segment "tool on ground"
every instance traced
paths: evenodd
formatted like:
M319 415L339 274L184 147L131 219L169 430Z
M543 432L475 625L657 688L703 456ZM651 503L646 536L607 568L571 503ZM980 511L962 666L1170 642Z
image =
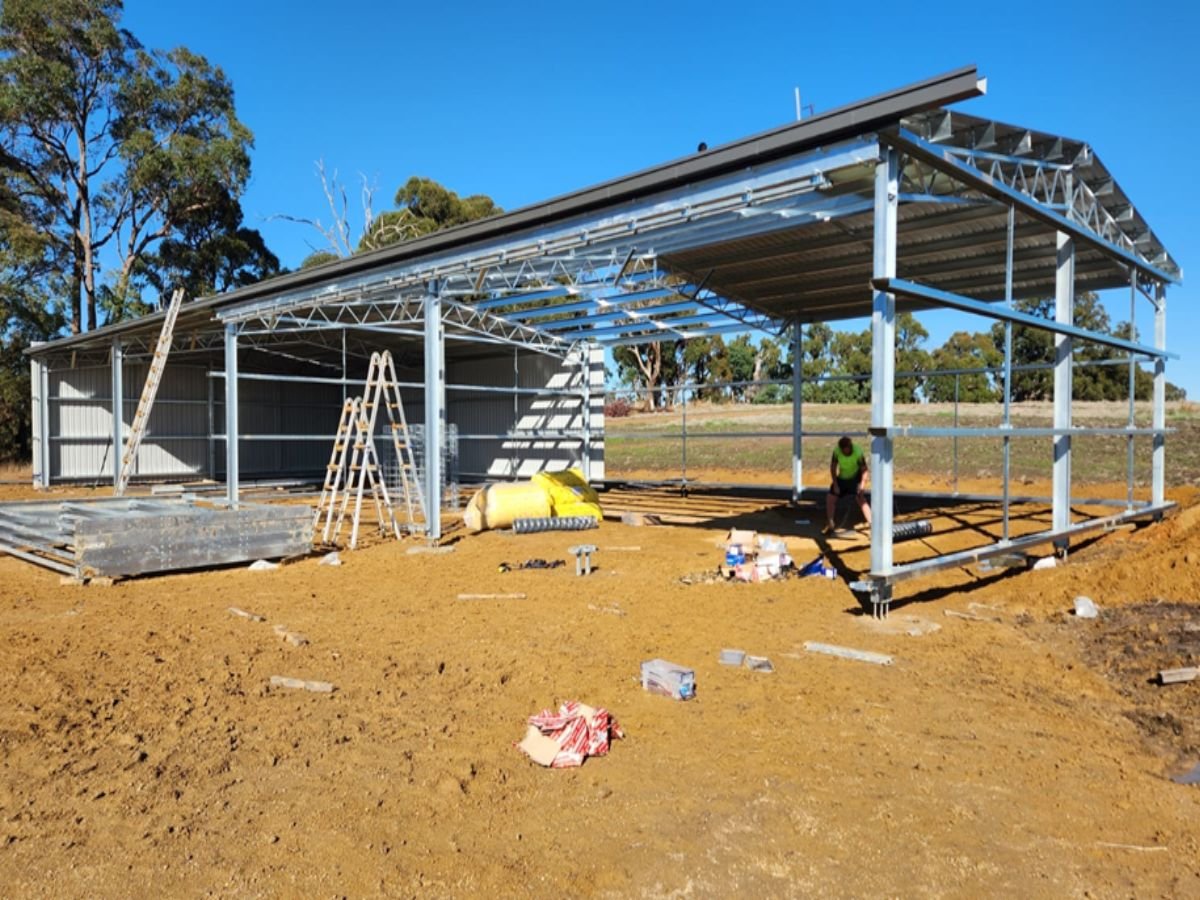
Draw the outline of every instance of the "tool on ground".
M583 545L576 545L569 548L569 552L575 556L576 564L576 575L581 576L586 574L590 576L592 569L591 554L597 551L596 545L585 544Z
M517 570L535 570L552 569L564 566L565 564L563 560L548 560L540 558L535 558L527 560L515 565L505 562L501 562L498 567L499 573L505 573Z
M122 457L120 470L114 488L114 496L123 496L132 474L140 445L145 435L150 415L170 350L175 325L184 294L183 289L176 289L173 293L167 309L162 328L149 365L146 381L132 422ZM119 398L114 398L113 409L117 408ZM118 446L113 452L121 452Z

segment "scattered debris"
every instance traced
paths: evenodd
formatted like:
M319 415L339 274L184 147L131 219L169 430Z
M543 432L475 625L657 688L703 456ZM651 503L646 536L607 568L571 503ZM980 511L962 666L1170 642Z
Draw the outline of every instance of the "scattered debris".
M117 579L113 577L103 576L96 576L91 578L87 581L89 586L98 587L111 587L115 584Z
M332 551L323 556L320 560L318 564L324 566L341 566L342 562L337 551Z
M627 511L620 514L620 520L622 524L636 527L645 526L657 526L662 525L662 520L660 516L652 514Z
M719 656L719 663L727 666L740 667L743 663L746 657L745 651L734 649L722 649Z
M279 624L275 624L273 628L274 633L281 639L293 646L297 647L309 644L309 639L301 633L290 631L285 625Z
M273 675L270 679L270 687L277 687L304 690L319 693L331 693L335 688L333 684L328 682L309 680Z
M833 579L837 577L837 573L835 569L827 565L824 555L820 555L815 559L798 570L798 575L803 576L815 576Z
M535 762L545 767L560 768L580 766L588 756L606 756L612 740L625 737L623 730L605 709L591 707L574 700L564 702L556 714L548 708L528 719L529 726L525 738L516 745Z
M260 559L252 563L247 568L252 571L267 571L274 570L279 568L279 564L265 560Z
M1057 559L1053 556L1049 556L1038 559L1031 567L1034 570L1041 570L1053 568L1057 567Z
M889 655L839 646L810 641L803 644L804 649L809 652L823 654L880 665L893 665L893 658Z
M254 622L264 622L267 620L264 616L243 610L237 607L229 607L228 612L233 615L248 619Z
M501 562L498 567L499 573L507 573L516 570L542 570L559 568L565 565L565 562L561 560L554 560L552 561L541 558L532 558L515 565L505 562Z
M745 666L752 671L767 673L771 673L775 671L774 667L769 658L760 656L748 656L745 657Z
M1077 618L1092 619L1098 618L1099 614L1099 609L1089 597L1080 595L1074 599L1074 613Z
M1189 785L1195 785L1200 784L1200 763L1197 763L1190 771L1170 777L1172 781L1178 784Z
M931 620L912 615L890 615L885 618L878 618L868 615L860 617L856 620L861 626L875 633L894 635L902 634L912 637L924 636L941 630L941 626Z
M407 555L427 554L438 555L446 554L454 552L455 546L451 544L444 545L428 544L420 544L410 547L405 551Z
M460 593L457 595L459 600L522 600L527 598L526 593Z
M688 700L695 697L695 675L694 670L660 659L654 659L641 663L641 677L643 690L680 700Z
M59 583L62 586L81 586L87 583L84 579L78 576L64 575L60 576Z
M987 572L1015 568L1025 568L1029 562L1025 554L1000 554L983 560L979 564L980 571Z
M612 614L618 616L622 616L626 615L625 611L623 610L615 603L610 606L602 607L589 603L588 605L588 609L594 611Z
M945 609L943 612L944 616L957 618L971 621L1000 623L1004 620L997 616L983 616L968 612L963 612L950 609Z
M1189 682L1200 678L1200 667L1185 667L1181 668L1161 670L1158 674L1159 683L1163 685Z
M628 546L608 546L604 548L600 548L605 552L640 552L643 548L638 545L632 545Z
M592 567L591 554L598 549L595 545L587 544L582 545L577 545L569 547L569 552L575 556L576 564L576 576L590 575L592 571Z
M1149 846L1097 841L1096 846L1104 847L1114 849L1121 849L1133 851L1148 852L1166 852L1170 849L1166 846Z

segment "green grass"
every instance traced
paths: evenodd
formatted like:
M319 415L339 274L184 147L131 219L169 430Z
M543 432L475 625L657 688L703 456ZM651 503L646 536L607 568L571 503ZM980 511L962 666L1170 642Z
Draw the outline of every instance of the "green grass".
M686 462L689 478L709 468L777 475L781 484L790 478L791 436L767 437L769 433L791 434L791 406L704 405L688 406ZM684 442L679 438L684 412L678 409L606 420L605 465L610 478L634 471L656 473L665 478L680 477ZM1167 479L1169 485L1200 484L1200 405L1188 402L1168 404L1167 425L1177 431L1167 436ZM1073 480L1078 483L1123 482L1126 476L1127 440L1124 436L1081 436L1073 439ZM954 466L953 440L915 437L896 439L897 472L950 479ZM958 471L961 478L999 478L1002 470L1002 438L959 438L958 443ZM864 431L870 420L870 408L865 405L808 404L804 408L804 429L819 431ZM1051 475L1052 438L1014 438L1011 442L1011 471L1015 480L1047 480ZM1075 403L1072 420L1078 426L1121 427L1127 423L1127 404L1106 403ZM956 421L952 404L897 406L896 423L927 427L948 427ZM957 412L960 427L996 426L1002 422L1000 404L962 404ZM1013 426L1051 426L1053 408L1048 402L1013 405ZM813 437L804 441L805 470L826 468L834 439ZM1135 483L1143 487L1150 481L1151 438L1138 436L1135 440ZM1134 420L1140 426L1150 426L1150 404L1140 403ZM764 436L720 437L731 432Z

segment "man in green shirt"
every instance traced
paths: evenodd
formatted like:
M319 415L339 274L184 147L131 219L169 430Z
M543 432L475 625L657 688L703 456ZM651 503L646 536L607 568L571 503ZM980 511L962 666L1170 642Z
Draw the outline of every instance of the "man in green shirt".
M827 519L826 534L834 531L836 509L839 497L845 495L854 494L868 526L871 522L871 511L864 494L864 490L869 484L869 472L866 457L862 449L854 443L848 435L844 435L839 440L832 455L830 467L832 481L830 491L827 497Z

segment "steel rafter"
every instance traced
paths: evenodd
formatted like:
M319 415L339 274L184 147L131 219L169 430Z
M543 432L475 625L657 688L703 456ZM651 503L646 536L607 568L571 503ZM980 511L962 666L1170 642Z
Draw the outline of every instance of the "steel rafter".
M1095 230L1090 223L1077 221L1078 212L1069 216L1059 213L1034 196L965 162L955 148L928 143L907 129L880 132L880 139L911 157L937 169L961 184L1010 205L1054 230L1068 234L1120 264L1134 267L1159 283L1178 283L1178 278L1142 256L1135 246L1123 246Z

